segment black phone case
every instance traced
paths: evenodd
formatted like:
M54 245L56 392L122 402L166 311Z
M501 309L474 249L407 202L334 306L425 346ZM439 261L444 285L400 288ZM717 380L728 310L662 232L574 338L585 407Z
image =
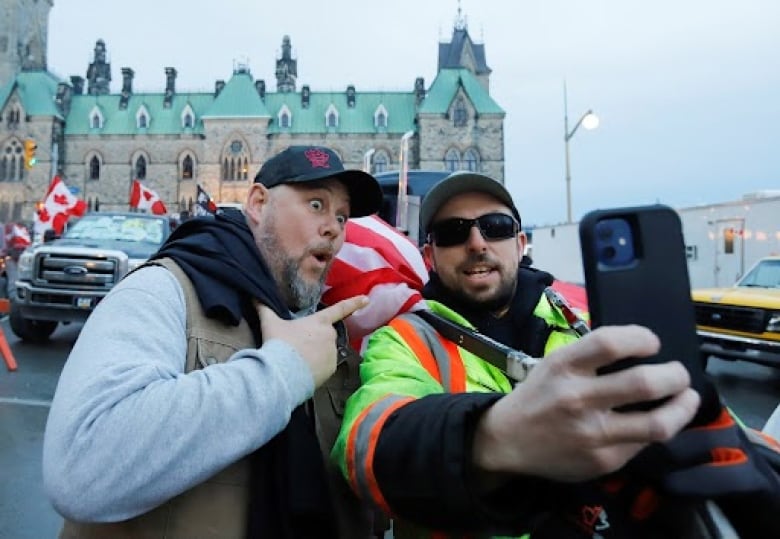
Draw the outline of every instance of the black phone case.
M659 353L652 357L626 359L604 368L601 372L610 372L643 363L659 363L675 360L682 362L690 373L693 388L704 398L712 399L712 385L707 382L699 350L699 341L696 331L695 313L692 301L681 222L676 212L667 205L654 205L596 210L589 213L581 221L579 230L588 304L592 326L638 324L649 328L658 335L661 345ZM622 218L628 222L633 236L635 257L631 264L624 267L611 268L601 262L597 248L596 225L603 219ZM647 409L655 403L645 403L638 408Z

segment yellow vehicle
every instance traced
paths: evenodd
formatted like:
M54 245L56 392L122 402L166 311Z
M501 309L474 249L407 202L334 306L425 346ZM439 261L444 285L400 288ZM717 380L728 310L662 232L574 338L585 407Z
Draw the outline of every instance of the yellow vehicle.
M696 311L697 331L701 339L701 352L705 359L712 355L725 359L749 361L780 368L780 255L761 258L734 286L722 288L696 289L691 291Z

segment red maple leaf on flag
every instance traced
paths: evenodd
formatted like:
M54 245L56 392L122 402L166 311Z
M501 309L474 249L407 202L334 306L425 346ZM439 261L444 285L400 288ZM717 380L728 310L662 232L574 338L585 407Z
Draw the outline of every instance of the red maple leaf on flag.
M50 184L41 208L37 213L34 225L35 236L42 236L46 230L53 229L57 235L61 234L70 216L80 216L84 214L87 208L87 204L72 193L59 176L54 176Z

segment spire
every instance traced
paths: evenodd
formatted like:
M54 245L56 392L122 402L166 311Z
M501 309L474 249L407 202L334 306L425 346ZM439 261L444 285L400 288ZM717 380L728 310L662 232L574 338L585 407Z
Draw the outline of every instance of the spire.
M457 17L456 15L454 26L455 30L467 30L467 21L465 15L463 15L461 5L461 0L458 0Z

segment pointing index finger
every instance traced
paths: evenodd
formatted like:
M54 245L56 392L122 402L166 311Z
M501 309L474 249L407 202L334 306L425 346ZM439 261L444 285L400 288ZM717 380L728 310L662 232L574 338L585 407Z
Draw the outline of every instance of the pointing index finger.
M367 296L361 295L342 300L337 303L322 310L316 313L315 316L319 316L331 324L344 319L356 311L368 305L369 301Z

